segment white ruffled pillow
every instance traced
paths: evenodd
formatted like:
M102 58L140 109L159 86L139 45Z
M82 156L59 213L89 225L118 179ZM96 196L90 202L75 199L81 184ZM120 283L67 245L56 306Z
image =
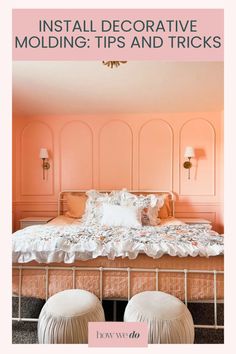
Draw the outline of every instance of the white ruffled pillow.
M102 216L102 211L101 207L103 203L106 203L114 205L120 204L120 201L118 196L119 195L110 193L110 194L94 190L90 190L85 193L88 197L86 204L85 211L85 212L82 218L82 222L89 226L91 225L95 225L100 224Z
M156 197L158 198L155 205L153 206L148 206L147 208L143 208L142 213L142 224L146 226L157 226L159 223L160 225L161 220L158 216L158 212L161 207L162 207L164 203L164 199L161 197Z
M160 223L160 219L158 217L158 210L162 207L164 203L164 199L161 197L153 194L145 195L136 195L129 192L125 189L121 190L115 190L109 193L102 193L98 191L94 190L87 191L86 194L88 197L86 204L85 212L82 218L82 222L88 225L96 225L101 223L102 215L102 206L104 203L112 205L115 205L131 207L138 207L141 211L141 219L142 225L151 226L156 226Z
M85 193L88 197L86 204L85 212L82 218L82 222L83 222L88 225L92 225L100 222L101 218L101 208L100 208L102 203L105 202L108 197L108 193L101 193L95 190L90 190Z
M101 225L105 225L111 227L117 226L130 227L140 227L142 226L141 219L141 212L140 208L132 206L127 206L115 205L104 203L102 207L102 214Z
M164 202L163 197L156 195L152 194L144 195L139 195L133 194L124 189L120 191L116 191L110 192L113 196L118 202L118 204L125 206L136 206L142 209L141 215L142 225L149 226L156 226L160 223L160 219L158 217L158 213L159 209L163 206Z

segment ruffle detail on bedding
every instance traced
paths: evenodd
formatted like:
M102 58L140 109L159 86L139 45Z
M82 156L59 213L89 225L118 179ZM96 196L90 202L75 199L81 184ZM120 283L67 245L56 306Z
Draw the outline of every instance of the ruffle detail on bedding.
M185 257L190 256L194 257L199 256L208 257L223 254L223 237L211 230L210 225L174 225L151 227L131 228L119 227L107 228L109 227L93 226L89 227L82 225L48 226L50 225L34 225L18 231L13 236L12 259L14 263L26 263L34 260L40 263L62 262L67 263L72 263L78 260L86 260L104 256L110 259L118 257L127 257L130 259L135 259L139 253L144 253L150 257L155 258L159 258L165 254L172 256Z

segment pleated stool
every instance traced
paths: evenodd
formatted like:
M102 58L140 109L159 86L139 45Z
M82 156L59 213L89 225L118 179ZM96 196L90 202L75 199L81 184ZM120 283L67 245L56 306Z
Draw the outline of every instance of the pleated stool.
M87 291L78 289L72 289L70 290L66 290L58 293L49 298L43 307L40 314L38 324L38 340L40 344L71 344L78 343L83 344L88 343L88 322L101 322L105 321L104 311L100 301L95 295Z
M194 343L194 326L192 317L190 312L185 304L174 296L158 291L146 291L135 295L131 298L126 307L124 315L124 322L147 322L148 326L148 343L153 344L176 344L183 343L190 344Z

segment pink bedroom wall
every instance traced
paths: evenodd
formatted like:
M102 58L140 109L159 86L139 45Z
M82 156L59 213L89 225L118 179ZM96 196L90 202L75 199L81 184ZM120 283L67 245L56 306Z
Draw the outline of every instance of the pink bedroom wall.
M223 116L221 112L185 113L145 114L106 115L54 116L31 116L27 117L15 116L13 120L13 208L14 230L19 227L19 218L36 215L56 215L57 207L57 196L59 191L65 189L117 189L125 187L131 189L173 190L176 195L176 216L183 217L200 217L210 219L218 232L223 232L223 137L222 128ZM195 149L196 157L192 160L191 179L187 179L187 171L182 167L184 160L184 147L191 144ZM51 167L46 174L46 179L42 180L42 170L39 155L39 147L45 147L49 149Z

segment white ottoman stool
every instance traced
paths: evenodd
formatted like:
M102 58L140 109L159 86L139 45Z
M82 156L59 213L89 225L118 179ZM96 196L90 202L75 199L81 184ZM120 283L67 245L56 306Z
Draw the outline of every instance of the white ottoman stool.
M38 329L38 340L40 344L49 344L56 343L60 344L65 343L88 343L88 322L92 322L105 321L104 311L98 298L93 294L84 290L72 289L70 290L66 290L58 293L49 298L43 307L39 316Z
M185 304L175 297L171 295L158 291L147 291L135 295L131 298L126 307L124 315L124 322L147 322L148 326L148 343L168 344L173 343L185 343L192 344L194 341L194 326L191 314Z

